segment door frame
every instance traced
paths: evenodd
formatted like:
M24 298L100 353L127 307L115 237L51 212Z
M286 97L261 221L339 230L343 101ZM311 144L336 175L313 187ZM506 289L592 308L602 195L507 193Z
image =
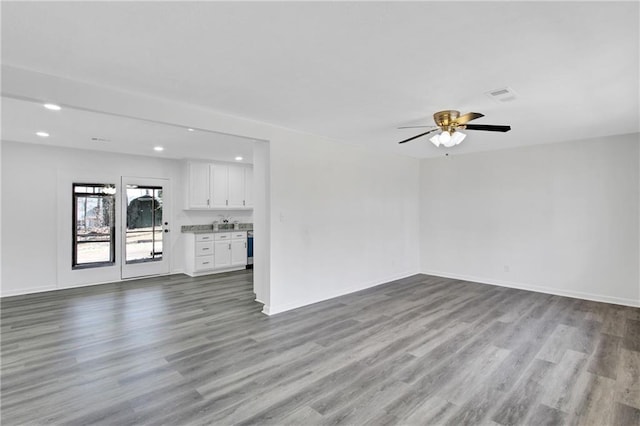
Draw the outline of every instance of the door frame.
M134 177L130 176L121 176L121 212L120 229L121 251L121 278L122 280L162 275L167 275L170 273L171 249L170 236L172 203L170 189L170 179L166 178ZM153 261L127 264L126 259L126 241L127 219L127 210L128 204L126 187L131 184L143 186L162 187L162 237L162 259Z

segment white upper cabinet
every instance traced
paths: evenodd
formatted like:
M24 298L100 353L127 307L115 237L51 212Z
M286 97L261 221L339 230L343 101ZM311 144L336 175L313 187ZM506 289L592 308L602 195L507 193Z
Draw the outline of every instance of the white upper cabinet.
M228 168L228 207L235 208L240 208L245 207L245 167L229 165Z
M211 208L224 208L228 207L228 188L229 184L228 169L228 165L210 164L210 170L211 202Z
M236 209L251 208L253 204L253 172L251 167L230 164L218 163L189 162L188 166L187 199L187 209Z
M245 191L244 189L245 195L245 207L253 207L253 189L254 185L253 178L253 168L247 167L244 171L245 175L244 179Z
M198 163L194 162L188 164L188 199L187 204L189 208L198 209L203 209L210 208L210 189L209 185L210 181L209 177L210 169L208 163Z

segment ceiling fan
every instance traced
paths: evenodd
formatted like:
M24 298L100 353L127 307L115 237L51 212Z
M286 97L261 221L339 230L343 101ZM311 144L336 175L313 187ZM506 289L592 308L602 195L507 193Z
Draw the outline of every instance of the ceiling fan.
M454 110L447 110L437 112L433 115L436 126L410 126L400 127L398 129L428 127L434 127L426 132L425 132L399 142L401 144L440 130L440 133L430 138L430 141L436 146L452 147L460 143L467 136L458 130L475 130L499 132L506 132L512 129L509 125L504 125L466 124L471 121L485 116L480 113L470 112L460 116L460 111Z

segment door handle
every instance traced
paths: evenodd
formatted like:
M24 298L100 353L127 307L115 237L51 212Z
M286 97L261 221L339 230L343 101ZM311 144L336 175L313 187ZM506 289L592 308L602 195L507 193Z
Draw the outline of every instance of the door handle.
M169 229L164 229L164 232L167 233L169 232Z

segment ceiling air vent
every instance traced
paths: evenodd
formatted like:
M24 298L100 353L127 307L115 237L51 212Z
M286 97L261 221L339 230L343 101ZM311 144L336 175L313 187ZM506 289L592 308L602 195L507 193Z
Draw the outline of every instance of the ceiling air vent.
M508 87L497 89L485 93L487 96L497 102L508 102L512 101L516 99L516 95L514 91Z

